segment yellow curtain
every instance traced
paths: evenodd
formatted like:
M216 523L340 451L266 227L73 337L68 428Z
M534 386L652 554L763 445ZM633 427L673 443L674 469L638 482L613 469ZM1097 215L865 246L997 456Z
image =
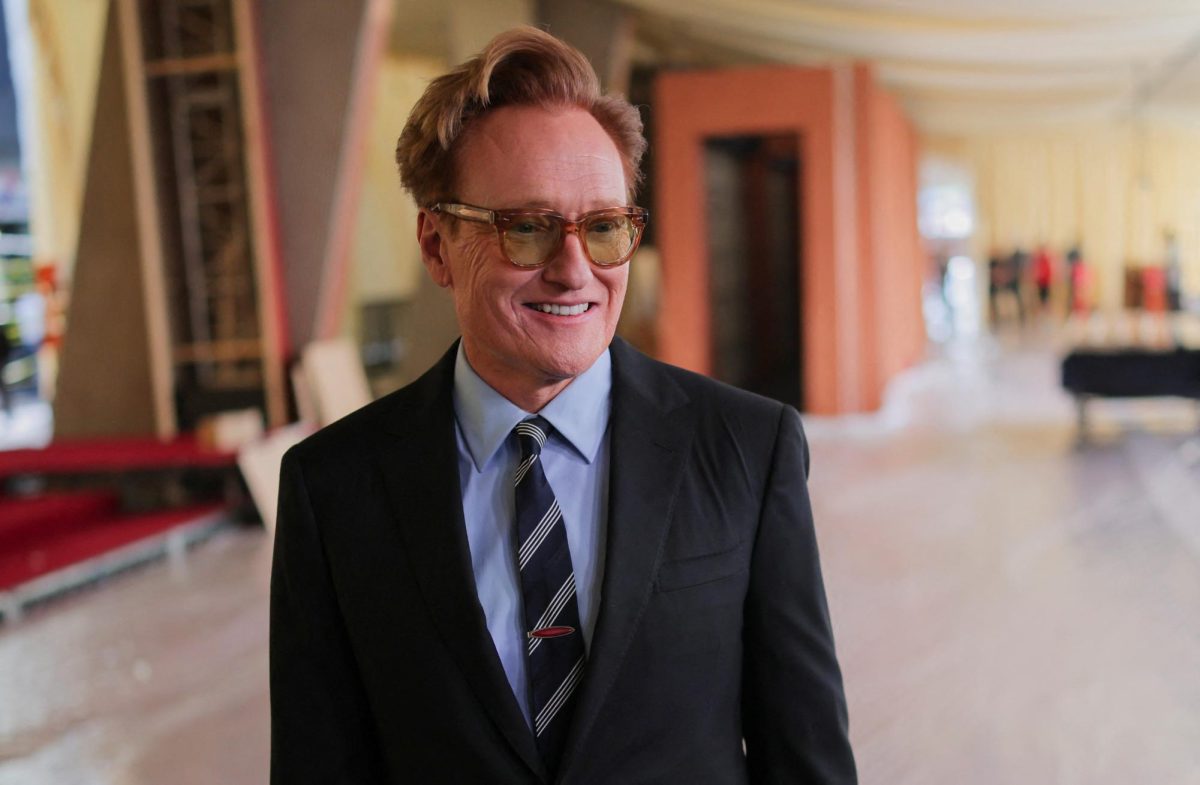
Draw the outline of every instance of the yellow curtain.
M31 117L32 138L27 140L32 149L27 150L31 219L35 256L39 262L55 262L63 276L69 278L73 265L92 130L100 58L109 4L109 0L74 0L68 4L57 0L27 0L28 31L14 31L30 35L33 73Z
M992 248L1007 251L1018 245L1028 250L1043 242L1061 252L1079 242L1085 259L1096 268L1099 306L1118 307L1122 301L1124 267L1163 264L1166 253L1165 232L1173 232L1179 247L1185 290L1200 293L1200 130L1165 125L1147 126L1132 123L1115 127L950 137L928 136L924 141L925 151L956 161L973 174L978 222L974 249L982 259Z

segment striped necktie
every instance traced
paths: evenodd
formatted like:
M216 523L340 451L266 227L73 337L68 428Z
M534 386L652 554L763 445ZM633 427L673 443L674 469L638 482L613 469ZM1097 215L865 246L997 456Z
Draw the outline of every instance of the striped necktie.
M543 470L539 456L552 428L542 417L534 417L517 425L515 429L521 448L521 459L515 475L515 501L519 568L527 633L527 653L530 683L531 712L538 748L550 772L556 771L571 716L573 694L581 678L586 660L575 590L575 578L561 510Z

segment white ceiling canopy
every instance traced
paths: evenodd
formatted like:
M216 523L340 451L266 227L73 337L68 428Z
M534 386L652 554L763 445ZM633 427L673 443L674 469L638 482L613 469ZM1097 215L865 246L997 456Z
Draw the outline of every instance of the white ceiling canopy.
M929 131L973 131L1080 122L1098 123L1162 116L1200 124L1200 0L929 0L618 0L638 15L642 52L666 65L768 62L808 65L858 60L875 62L880 80L901 99L919 126Z

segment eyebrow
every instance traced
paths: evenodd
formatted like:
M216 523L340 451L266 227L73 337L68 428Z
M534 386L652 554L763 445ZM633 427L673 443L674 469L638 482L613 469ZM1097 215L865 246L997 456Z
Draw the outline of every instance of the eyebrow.
M539 209L548 210L561 215L565 215L552 204L548 201L539 199L521 203L515 206L510 207L494 208L492 209L510 210L517 211L529 209ZM594 205L577 213L580 215L599 211L629 207L630 205L623 201L615 204Z

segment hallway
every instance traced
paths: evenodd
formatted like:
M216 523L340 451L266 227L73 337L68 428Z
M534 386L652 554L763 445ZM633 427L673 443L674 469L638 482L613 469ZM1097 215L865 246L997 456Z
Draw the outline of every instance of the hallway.
M1073 404L1057 388L1058 365L1054 353L1009 339L1007 347L968 347L910 372L895 385L884 413L861 421L809 421L814 455L812 482L827 582L850 704L851 725L863 783L1015 783L1192 785L1200 782L1200 449L1196 406L1183 401L1099 402L1092 404L1093 444L1076 447Z
M1057 356L1045 343L1010 337L957 347L901 376L876 416L805 419L814 456L811 481L826 579L850 705L852 733L864 785L1044 785L1196 785L1200 777L1200 412L1186 401L1099 402L1092 408L1094 442L1077 447L1073 405L1057 388ZM18 625L0 627L0 785L257 785L266 781L268 746L266 638L270 543L260 531L230 532L196 548L182 563L157 563L35 609Z

